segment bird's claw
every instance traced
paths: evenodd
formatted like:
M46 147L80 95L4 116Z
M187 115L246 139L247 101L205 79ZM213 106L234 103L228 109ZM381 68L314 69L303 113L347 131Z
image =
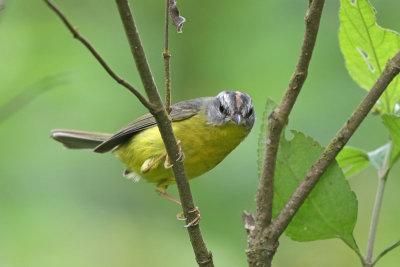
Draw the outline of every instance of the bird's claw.
M186 228L198 225L200 221L200 212L198 207L195 207L195 208L189 211L189 213L195 213L196 215L196 217L190 222L183 227ZM183 221L186 220L186 219L183 212L181 212L177 214L177 220Z
M183 210L182 212L178 213L176 216L177 220L181 221L185 221L186 219L184 216Z
M179 149L178 154L178 159L177 157L176 161L183 162L185 158L185 155L183 151L182 152L182 148L179 144L181 143L181 140L177 140L177 144ZM174 164L170 164L170 159L168 155L167 154L166 159L164 162L164 168L167 169L172 168Z
M164 167L165 169L169 169L173 167L174 164L170 164L170 160L168 155L167 154L166 159L164 162Z
M178 161L183 162L185 158L185 155L183 151L182 152L182 147L180 146L181 140L178 140L177 143L179 149L178 154L179 155L177 159L175 160Z

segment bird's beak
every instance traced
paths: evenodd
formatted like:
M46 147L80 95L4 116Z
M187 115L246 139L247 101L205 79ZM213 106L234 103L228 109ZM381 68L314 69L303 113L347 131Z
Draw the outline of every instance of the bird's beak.
M238 124L239 125L242 119L242 115L240 114L234 114L232 120Z

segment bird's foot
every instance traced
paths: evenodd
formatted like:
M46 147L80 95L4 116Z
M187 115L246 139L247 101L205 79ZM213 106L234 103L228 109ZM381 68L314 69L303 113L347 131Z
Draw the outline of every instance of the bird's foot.
M182 152L182 147L180 146L181 140L177 140L177 144L179 149L178 154L178 158L175 160L178 161L183 162L185 158L185 155L183 151ZM170 163L170 159L168 155L166 157L166 161L165 159L164 164L165 169L167 169L172 168L174 164L172 164Z
M196 215L196 217L190 222L183 227L187 228L193 226L195 226L199 224L201 216L200 215L200 211L198 207L195 207L195 208L189 211L189 213L195 213ZM177 219L181 221L185 221L186 219L183 212L181 212L176 215Z
M180 144L181 142L181 140L177 140L177 144L179 149L178 154L178 158L175 160L178 161L183 162L185 158L185 155Z

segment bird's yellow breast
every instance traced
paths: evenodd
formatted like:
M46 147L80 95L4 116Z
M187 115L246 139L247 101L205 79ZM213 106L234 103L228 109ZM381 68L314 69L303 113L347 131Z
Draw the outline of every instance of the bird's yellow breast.
M233 123L217 126L207 123L204 112L202 112L192 117L181 121L172 122L172 126L177 139L180 140L180 144L185 157L183 162L189 179L196 177L208 171L214 167L224 159L247 135L249 131L243 127ZM164 159L154 165L149 172L143 173L143 163L151 162L159 157L166 151L157 126L143 130L136 134L126 143L120 146L115 152L121 161L125 163L128 170L134 172L150 182L160 183L161 182L174 183L173 173L171 169L164 168Z

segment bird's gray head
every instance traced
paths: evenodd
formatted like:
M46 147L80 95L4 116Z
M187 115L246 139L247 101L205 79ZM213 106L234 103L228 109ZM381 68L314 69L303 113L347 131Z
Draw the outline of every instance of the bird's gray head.
M224 124L233 123L240 125L244 127L250 131L253 126L255 119L254 109L251 98L246 94L241 92L235 91L223 91L216 96L212 98L212 102L206 108L206 114L208 118L208 121L214 125L220 125Z

